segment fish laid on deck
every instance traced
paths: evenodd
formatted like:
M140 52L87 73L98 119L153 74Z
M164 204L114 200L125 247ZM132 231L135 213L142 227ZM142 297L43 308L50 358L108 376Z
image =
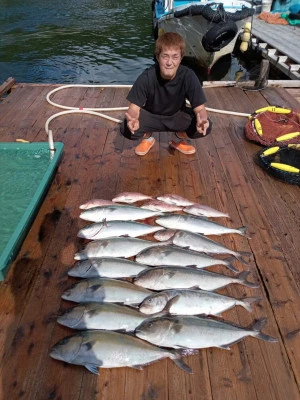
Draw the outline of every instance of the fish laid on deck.
M260 297L255 297L239 299L232 297L221 295L213 292L196 289L171 289L152 294L148 297L140 304L139 309L142 313L149 314L153 314L164 311L176 315L219 315L223 312L228 310L236 306L241 306L249 312L252 312L252 303L259 301Z
M247 281L247 278L250 273L249 271L243 271L235 277L231 277L221 274L215 273L201 269L185 267L167 266L157 267L147 269L143 271L134 279L134 283L139 286L149 289L156 290L194 288L211 291L224 287L232 283L239 284L253 288L258 288L257 284Z
M227 214L205 205L195 203L195 204L183 208L183 211L189 214L191 214L196 216L215 217L220 217L229 218L229 215Z
M92 199L83 204L79 206L79 208L84 210L87 209L100 206L115 205L116 205L116 203L110 200L100 199Z
M143 208L155 211L168 212L180 211L184 208L182 206L178 206L174 204L169 204L159 200L152 200L142 205L141 208Z
M86 330L88 331L82 331L61 340L51 349L50 356L56 359L69 363L83 366L93 373L98 374L98 367L103 368L109 368L130 367L138 369L142 369L143 366L167 357L171 359L183 370L190 373L191 369L181 359L180 354L170 350L162 349L156 346L150 344L138 338L125 334L109 331Z
M209 318L204 318L192 316L182 316L174 317L159 317L146 320L136 329L135 334L139 337L152 343L159 346L175 348L189 348L198 349L203 348L216 347L229 350L231 345L236 343L248 336L251 336L258 339L270 342L277 342L277 339L264 334L261 331L266 323L266 319L255 321L251 327L245 328L226 322L216 320Z
M172 242L177 246L200 252L212 254L231 254L241 262L247 264L240 253L236 251L232 250L221 244L208 238L204 235L187 231L177 231L172 238Z
M135 276L143 270L149 267L144 264L140 264L136 262L121 258L111 257L103 257L101 258L88 258L88 259L76 262L74 266L67 272L69 276L85 278L95 278L99 277L116 278L127 278Z
M176 229L167 229L167 228L161 231L156 232L153 236L156 240L161 241L166 241L172 239L175 234L178 230Z
M247 227L233 228L227 227L212 221L206 218L197 216L187 215L175 214L173 215L167 215L156 218L156 223L166 228L184 230L190 231L196 233L200 233L204 235L211 235L234 234L234 233L247 237L246 232Z
M168 204L180 206L191 206L195 203L194 202L183 197L175 194L165 194L163 195L157 196L157 199L164 202Z
M186 249L170 245L160 246L165 242L160 242L158 246L147 248L136 255L136 261L140 263L155 266L167 265L170 266L194 266L198 268L205 268L216 265L223 265L235 272L239 272L236 268L231 265L231 260L223 260L215 258L199 252Z
M56 320L62 325L79 330L97 329L106 330L113 330L134 331L136 327L149 317L136 309L112 303L84 303L65 310L63 314Z
M102 222L103 220L110 221L117 220L124 221L128 221L139 220L148 218L162 214L160 212L144 209L139 207L123 205L109 205L107 206L100 206L91 208L84 211L80 214L80 218L92 222Z
M114 202L121 202L128 203L128 204L146 200L150 200L154 198L151 196L145 195L141 193L135 192L124 192L115 196L112 200Z
M95 278L93 279L86 279L74 284L61 295L63 299L79 303L96 302L102 303L105 302L111 302L120 303L128 305L133 304L139 304L148 296L153 292L128 282L115 279L103 278Z
M163 227L146 224L134 221L105 221L91 224L84 227L79 231L77 236L82 238L95 240L98 239L115 237L120 236L136 237L143 236L165 229Z
M229 215L206 205L198 203L193 202L181 196L173 194L166 194L157 197L157 199L170 205L175 205L182 208L184 212L194 215L198 216L215 217L224 217L228 218Z
M90 258L105 257L123 257L128 258L134 256L143 250L149 247L157 246L159 243L151 241L136 238L122 237L113 237L106 239L101 239L90 242L86 245L82 251L76 253L74 257L77 260L82 260Z

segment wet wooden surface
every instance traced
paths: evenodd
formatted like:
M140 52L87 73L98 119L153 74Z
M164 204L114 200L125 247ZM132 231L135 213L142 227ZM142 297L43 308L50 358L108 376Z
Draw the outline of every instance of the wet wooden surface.
M5 281L0 282L1 399L124 400L167 399L171 400L228 399L244 400L299 399L300 365L300 301L299 297L300 233L299 187L276 180L254 163L254 157L261 147L245 140L243 130L247 118L210 112L213 125L212 135L194 142L197 149L196 155L186 156L168 149L168 141L173 134L153 134L158 141L146 157L134 156L134 144L119 136L117 123L93 116L76 114L60 117L51 124L55 140L64 142L64 155L58 172L12 267ZM139 371L131 368L102 369L97 377L82 367L63 363L49 357L49 351L56 342L74 331L57 324L56 319L60 311L73 305L61 299L61 294L76 280L67 276L67 271L74 264L73 255L83 244L76 236L78 231L85 223L79 219L79 205L93 198L110 199L122 191L137 191L154 196L165 193L174 193L221 210L230 214L230 221L220 218L218 222L234 227L247 226L251 240L234 234L216 238L229 247L248 254L249 268L236 261L234 265L241 271L247 268L251 271L250 279L259 284L259 289L251 289L238 285L231 285L218 292L237 297L261 296L262 301L254 305L252 314L237 306L223 314L223 318L247 327L257 318L268 318L263 332L278 339L278 343L270 343L248 338L232 346L230 351L214 348L199 351L199 355L187 356L184 361L193 368L193 374L184 373L170 360L159 361ZM2 142L20 139L31 141L47 141L44 126L47 118L61 110L48 104L45 98L54 85L17 85L0 104L0 134ZM206 92L209 108L249 113L268 104L290 106L300 110L300 104L283 88L269 88L259 92L244 92L237 88L207 88ZM80 107L109 107L128 106L125 99L128 89L99 89L73 88L57 93L52 99L64 105ZM217 266L209 270L229 274L224 268ZM121 110L109 114L118 119L124 115Z

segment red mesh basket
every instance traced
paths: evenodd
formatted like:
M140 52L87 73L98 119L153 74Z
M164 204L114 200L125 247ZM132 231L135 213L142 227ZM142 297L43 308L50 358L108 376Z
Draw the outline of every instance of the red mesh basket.
M249 117L249 119L245 125L245 135L248 140L253 141L265 146L273 146L271 145L285 146L291 143L300 143L300 113L295 111L279 107L271 106L257 111Z

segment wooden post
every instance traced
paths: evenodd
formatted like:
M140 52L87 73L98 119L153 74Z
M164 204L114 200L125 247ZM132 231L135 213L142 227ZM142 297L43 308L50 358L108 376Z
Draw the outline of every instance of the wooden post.
M14 78L10 77L0 86L0 97L4 94L8 93L11 89L15 82Z
M270 66L270 62L268 60L264 59L261 61L259 77L256 79L255 83L254 88L258 90L263 89L268 86L268 78Z

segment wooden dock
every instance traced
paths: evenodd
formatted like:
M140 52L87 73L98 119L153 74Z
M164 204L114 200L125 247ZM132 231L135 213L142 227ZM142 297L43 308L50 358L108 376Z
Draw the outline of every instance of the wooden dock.
M262 56L270 61L278 69L292 79L300 79L300 27L298 26L270 24L262 20L255 16L252 23L251 42L252 47L260 52Z
M134 144L119 135L118 124L93 116L77 114L60 117L51 123L55 141L62 141L65 145L63 158L58 172L13 265L5 281L0 282L1 400L93 400L294 400L300 399L299 387L300 381L300 229L299 187L276 180L254 163L254 156L262 147L245 140L243 129L246 122L245 117L210 112L214 126L210 135L195 142L197 153L188 157L169 149L168 140L172 137L171 133L153 134L158 141L146 157L134 156ZM143 371L130 368L101 369L99 376L92 374L83 367L67 364L49 357L50 348L60 339L72 333L71 329L58 325L56 319L60 311L73 305L61 299L61 294L76 280L68 277L67 272L74 262L74 253L83 245L76 232L85 224L79 217L79 205L93 198L111 199L117 194L125 191L136 191L155 196L165 193L174 193L229 213L231 220L219 218L218 222L234 227L247 226L251 239L236 235L213 238L231 248L248 254L249 267L233 262L240 271L247 269L251 271L250 280L259 284L259 289L250 289L240 285L230 285L218 292L239 298L258 296L262 298L261 302L254 305L252 314L238 306L223 314L223 318L246 327L251 325L255 319L268 318L263 332L278 339L278 343L265 342L249 337L231 346L231 351L215 348L200 350L199 354L185 357L185 361L193 370L193 374L184 373L170 360L163 360L145 367ZM16 84L9 95L0 102L0 141L13 142L19 139L30 141L47 141L44 126L49 117L60 111L46 102L46 96L55 85ZM249 113L268 105L282 105L300 110L300 103L283 88L270 87L258 92L245 92L236 87L205 88L209 108ZM77 107L109 107L128 106L125 99L128 89L71 88L57 93L53 99L60 104ZM221 265L210 270L230 275ZM116 111L108 114L121 119L124 112Z

